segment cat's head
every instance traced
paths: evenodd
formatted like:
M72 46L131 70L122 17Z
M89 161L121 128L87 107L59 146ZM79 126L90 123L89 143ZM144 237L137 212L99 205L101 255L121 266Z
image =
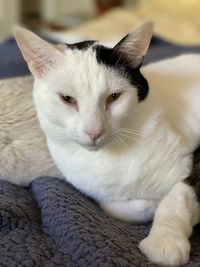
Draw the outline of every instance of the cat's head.
M87 41L75 44L60 45L56 46L48 43L36 35L29 31L24 29L16 29L15 34L17 42L28 65L30 70L35 77L34 92L34 98L39 119L42 128L48 138L64 145L70 141L78 144L90 150L95 150L108 143L116 142L120 142L120 136L126 128L130 128L130 120L134 120L134 109L148 96L148 84L146 80L139 71L143 61L143 58L146 53L151 39L153 26L152 23L146 23L127 35L116 45L112 48L105 47L94 41Z

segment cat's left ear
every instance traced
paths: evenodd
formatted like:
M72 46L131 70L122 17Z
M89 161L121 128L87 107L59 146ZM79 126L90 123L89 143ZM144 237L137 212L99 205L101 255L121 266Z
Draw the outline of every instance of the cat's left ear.
M153 24L152 22L148 22L143 24L130 33L126 36L113 48L116 54L117 52L118 56L118 57L123 58L134 68L136 68L140 66L147 51L150 43L153 31Z
M29 68L33 75L38 78L43 78L47 74L50 69L54 68L59 65L60 62L61 64L63 58L62 53L65 49L60 45L56 46L51 44L40 38L40 37L28 30L20 28L16 28L14 32L16 40L25 60L26 60Z

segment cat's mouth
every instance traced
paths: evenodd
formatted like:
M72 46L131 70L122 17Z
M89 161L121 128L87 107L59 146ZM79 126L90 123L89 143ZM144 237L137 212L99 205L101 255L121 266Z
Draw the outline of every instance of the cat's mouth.
M87 150L92 151L96 151L102 147L96 144L92 144L94 145L86 145L84 146Z
M79 145L80 145L84 148L90 151L96 151L100 149L107 144L107 141L106 140L102 140L99 142L84 143L80 143L79 141Z

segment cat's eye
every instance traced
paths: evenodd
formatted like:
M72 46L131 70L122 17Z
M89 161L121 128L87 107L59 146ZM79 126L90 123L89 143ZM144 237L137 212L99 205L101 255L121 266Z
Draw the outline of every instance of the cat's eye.
M66 95L61 95L62 100L67 103L70 104L75 105L77 103L75 99L73 97Z
M110 95L109 95L107 99L107 104L110 104L115 101L120 97L121 93L114 93Z

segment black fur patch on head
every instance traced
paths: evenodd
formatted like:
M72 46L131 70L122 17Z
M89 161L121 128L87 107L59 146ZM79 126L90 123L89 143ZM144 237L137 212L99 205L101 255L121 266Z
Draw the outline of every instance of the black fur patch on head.
M90 40L88 41L84 41L72 44L66 44L67 47L73 49L81 50L85 50L92 46L95 42L96 41Z
M139 101L143 100L147 97L149 89L148 83L147 81L141 73L140 70L141 65L136 68L133 68L130 63L127 59L123 54L118 54L114 49L105 47L101 45L95 45L94 48L96 52L96 56L98 64L103 64L107 66L115 69L121 73L125 73L126 74L128 78L130 83L135 86L138 90L138 97Z

